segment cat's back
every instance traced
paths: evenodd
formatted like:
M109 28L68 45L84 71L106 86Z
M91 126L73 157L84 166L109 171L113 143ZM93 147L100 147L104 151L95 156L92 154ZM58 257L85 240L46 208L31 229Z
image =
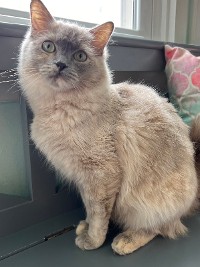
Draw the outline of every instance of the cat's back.
M141 110L144 112L150 109L155 108L156 108L158 104L159 106L164 104L168 101L166 99L162 97L152 88L143 84L137 84L125 82L121 83L115 84L112 85L112 89L115 91L119 98L119 100L125 108L126 111L129 107L130 108L134 110Z
M180 128L187 136L188 132L188 128L182 121L178 115L174 107L169 103L167 99L161 96L152 88L148 86L141 84L132 84L124 82L118 84L112 85L112 89L115 93L121 105L121 115L122 120L128 120L136 130L137 127L148 126L148 128L164 127L168 128L169 125L176 128Z
M158 95L158 93L153 89L141 84L134 84L122 83L120 84L113 85L112 89L115 93L121 105L120 118L116 131L116 144L119 157L122 161L122 165L132 169L131 172L137 172L145 166L152 171L156 165L168 168L171 163L179 161L180 163L185 161L184 157L192 158L193 152L193 147L189 137L189 133L188 126L184 124L174 108L166 99ZM130 161L126 158L131 158L131 165L127 166L126 162Z

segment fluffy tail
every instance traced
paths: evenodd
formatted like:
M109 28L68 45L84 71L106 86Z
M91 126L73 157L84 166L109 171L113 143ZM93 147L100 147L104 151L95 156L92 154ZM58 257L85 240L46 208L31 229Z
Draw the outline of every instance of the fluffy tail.
M195 160L197 175L199 179L199 182L198 197L200 201L200 114L195 117L195 118L192 122L191 126L190 135L191 139L194 144L195 152Z

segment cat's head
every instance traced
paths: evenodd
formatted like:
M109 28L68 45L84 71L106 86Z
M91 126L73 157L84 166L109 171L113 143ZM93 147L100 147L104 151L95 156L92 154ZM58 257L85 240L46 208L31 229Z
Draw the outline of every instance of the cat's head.
M21 48L21 51L19 59L19 73L22 86L24 90L34 90L36 94L37 91L45 89L56 91L79 90L85 87L94 86L106 76L106 58L105 47L108 42L114 26L112 22L108 22L94 28L90 29L83 28L77 25L55 20L40 0L32 0L31 5L31 27L26 36Z

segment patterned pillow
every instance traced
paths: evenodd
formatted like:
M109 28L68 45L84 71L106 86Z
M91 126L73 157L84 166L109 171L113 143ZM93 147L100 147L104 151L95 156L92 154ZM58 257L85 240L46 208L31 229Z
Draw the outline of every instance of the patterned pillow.
M166 44L165 49L166 66L165 71L167 76L170 101L174 104L177 109L180 116L181 116L185 123L190 124L192 120L200 111L200 58L193 55L187 50L183 48L179 47L172 47Z

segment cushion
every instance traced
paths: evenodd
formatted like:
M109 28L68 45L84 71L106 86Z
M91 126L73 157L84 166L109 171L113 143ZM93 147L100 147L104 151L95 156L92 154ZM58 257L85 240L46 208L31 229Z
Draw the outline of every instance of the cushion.
M200 58L193 55L187 50L183 48L179 47L172 47L166 44L165 48L165 52L166 66L165 71L167 76L170 101L174 104L177 109L179 114L185 122L189 125L194 117L200 112Z

